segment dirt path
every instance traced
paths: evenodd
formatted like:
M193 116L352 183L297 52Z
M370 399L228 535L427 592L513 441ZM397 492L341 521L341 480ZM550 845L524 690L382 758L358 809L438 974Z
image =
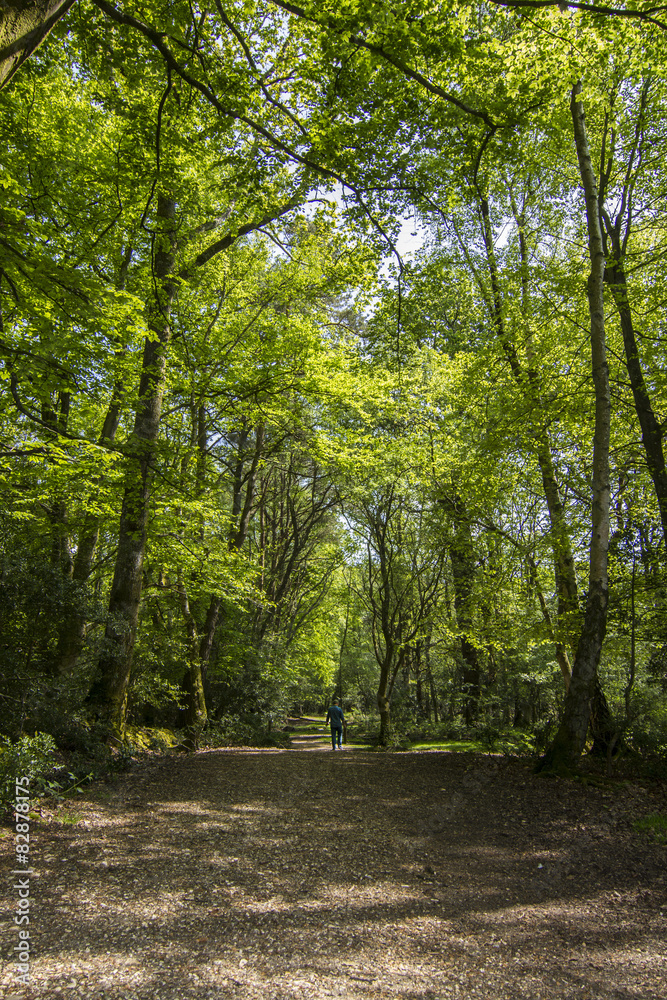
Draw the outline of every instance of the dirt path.
M301 717L288 720L289 733L292 749L313 751L318 750L326 750L333 751L329 727L322 723L321 719L310 717ZM349 750L357 748L347 743L345 749ZM313 727L317 727L318 733L311 732Z
M342 752L220 750L164 759L97 791L97 799L66 807L58 821L34 825L30 844L36 873L31 888L32 980L28 989L16 986L11 965L4 964L1 996L27 998L83 997L110 1000L278 1000L333 997L407 1000L488 998L665 1000L667 976L667 851L631 830L632 818L665 808L664 792L626 788L610 793L533 777L526 765L511 761L437 753L386 754ZM4 923L3 957L12 954L14 927Z

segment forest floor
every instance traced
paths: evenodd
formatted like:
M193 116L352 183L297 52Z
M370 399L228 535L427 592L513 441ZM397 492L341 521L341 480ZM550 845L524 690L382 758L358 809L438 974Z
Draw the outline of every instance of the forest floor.
M283 1000L345 997L354 1000L435 1000L481 998L664 1000L667 993L667 849L632 829L635 819L667 808L665 785L617 784L604 789L534 776L527 761L441 752L377 753L349 748L333 753L323 740L307 749L273 750L231 749L155 757L110 785L101 784L33 822L31 830L31 985L18 985L10 962L3 966L0 994L3 998L75 998L117 1000ZM10 919L4 922L3 957L10 956L17 937ZM10 830L5 831L3 854L11 856Z

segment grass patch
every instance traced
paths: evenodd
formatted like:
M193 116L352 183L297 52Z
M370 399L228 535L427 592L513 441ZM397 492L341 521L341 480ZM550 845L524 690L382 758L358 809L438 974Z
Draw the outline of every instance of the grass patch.
M667 815L663 814L652 814L634 822L633 827L634 831L648 833L654 840L663 845L667 845Z
M437 750L451 752L474 753L478 754L487 752L487 747L477 741L463 741L451 740L449 741L429 741L412 743L409 749L414 750Z
M54 818L57 822L64 825L77 825L79 821L83 819L83 815L75 810L67 809L59 809Z
M491 753L522 757L534 754L534 743L522 733L493 733L483 733L477 738L473 735L462 738L450 738L416 739L408 745L410 750L436 750L460 753L466 753L487 754Z

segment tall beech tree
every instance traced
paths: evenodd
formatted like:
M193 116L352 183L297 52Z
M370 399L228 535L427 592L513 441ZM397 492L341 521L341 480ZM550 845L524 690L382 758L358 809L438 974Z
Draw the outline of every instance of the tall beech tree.
M656 414L645 372L634 315L628 267L637 270L651 261L651 249L633 251L633 229L639 226L646 228L651 242L651 228L664 226L664 216L653 204L653 185L644 193L641 183L643 177L654 165L664 142L661 127L650 113L654 89L659 86L649 73L641 80L632 82L629 96L624 92L629 82L613 83L609 109L605 113L599 172L599 197L603 244L606 261L605 275L620 321L626 365L636 412L639 422L647 465L657 498L664 538L667 545L667 473L663 443L664 425ZM641 262L638 266L635 259L639 254Z
M118 738L123 738L127 705L127 695L143 579L143 564L146 545L150 495L165 384L168 345L171 337L171 311L175 291L174 272L174 247L176 239L176 203L168 193L159 193L156 217L153 280L154 293L148 306L147 321L148 331L143 352L139 390L139 404L136 411L133 430L128 445L128 465L120 524L118 548L109 602L109 619L106 630L106 648L100 660L101 684L104 690L103 710Z
M589 587L581 637L578 644L570 683L566 697L562 721L553 743L540 765L541 769L555 769L577 763L584 746L589 724L591 701L607 624L608 600L608 563L610 496L609 450L611 417L611 401L605 330L604 295L605 256L600 221L601 214L597 184L585 122L582 82L578 80L573 88L571 98L571 110L576 151L585 199L590 269L587 285L587 294L589 307L592 377L595 390L595 419L592 482L592 508L589 565Z

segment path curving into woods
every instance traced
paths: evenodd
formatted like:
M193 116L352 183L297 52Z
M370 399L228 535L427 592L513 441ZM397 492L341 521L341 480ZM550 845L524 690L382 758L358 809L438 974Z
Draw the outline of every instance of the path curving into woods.
M17 987L9 964L4 964L1 997L127 1000L231 1000L344 997L356 1000L440 1000L444 998L654 1000L664 997L667 966L667 851L631 829L636 816L665 809L665 789L621 787L609 792L534 777L525 763L498 758L433 752L388 754L234 749L159 758L110 786L102 785L34 825L30 850L36 873L32 887L33 978L29 988ZM10 955L11 930L5 923L3 954Z
M330 727L322 723L322 720L314 717L300 717L287 720L287 730L292 750L311 751L333 751L330 732ZM359 749L352 744L346 742L344 749L347 751ZM312 731L316 726L316 732Z

